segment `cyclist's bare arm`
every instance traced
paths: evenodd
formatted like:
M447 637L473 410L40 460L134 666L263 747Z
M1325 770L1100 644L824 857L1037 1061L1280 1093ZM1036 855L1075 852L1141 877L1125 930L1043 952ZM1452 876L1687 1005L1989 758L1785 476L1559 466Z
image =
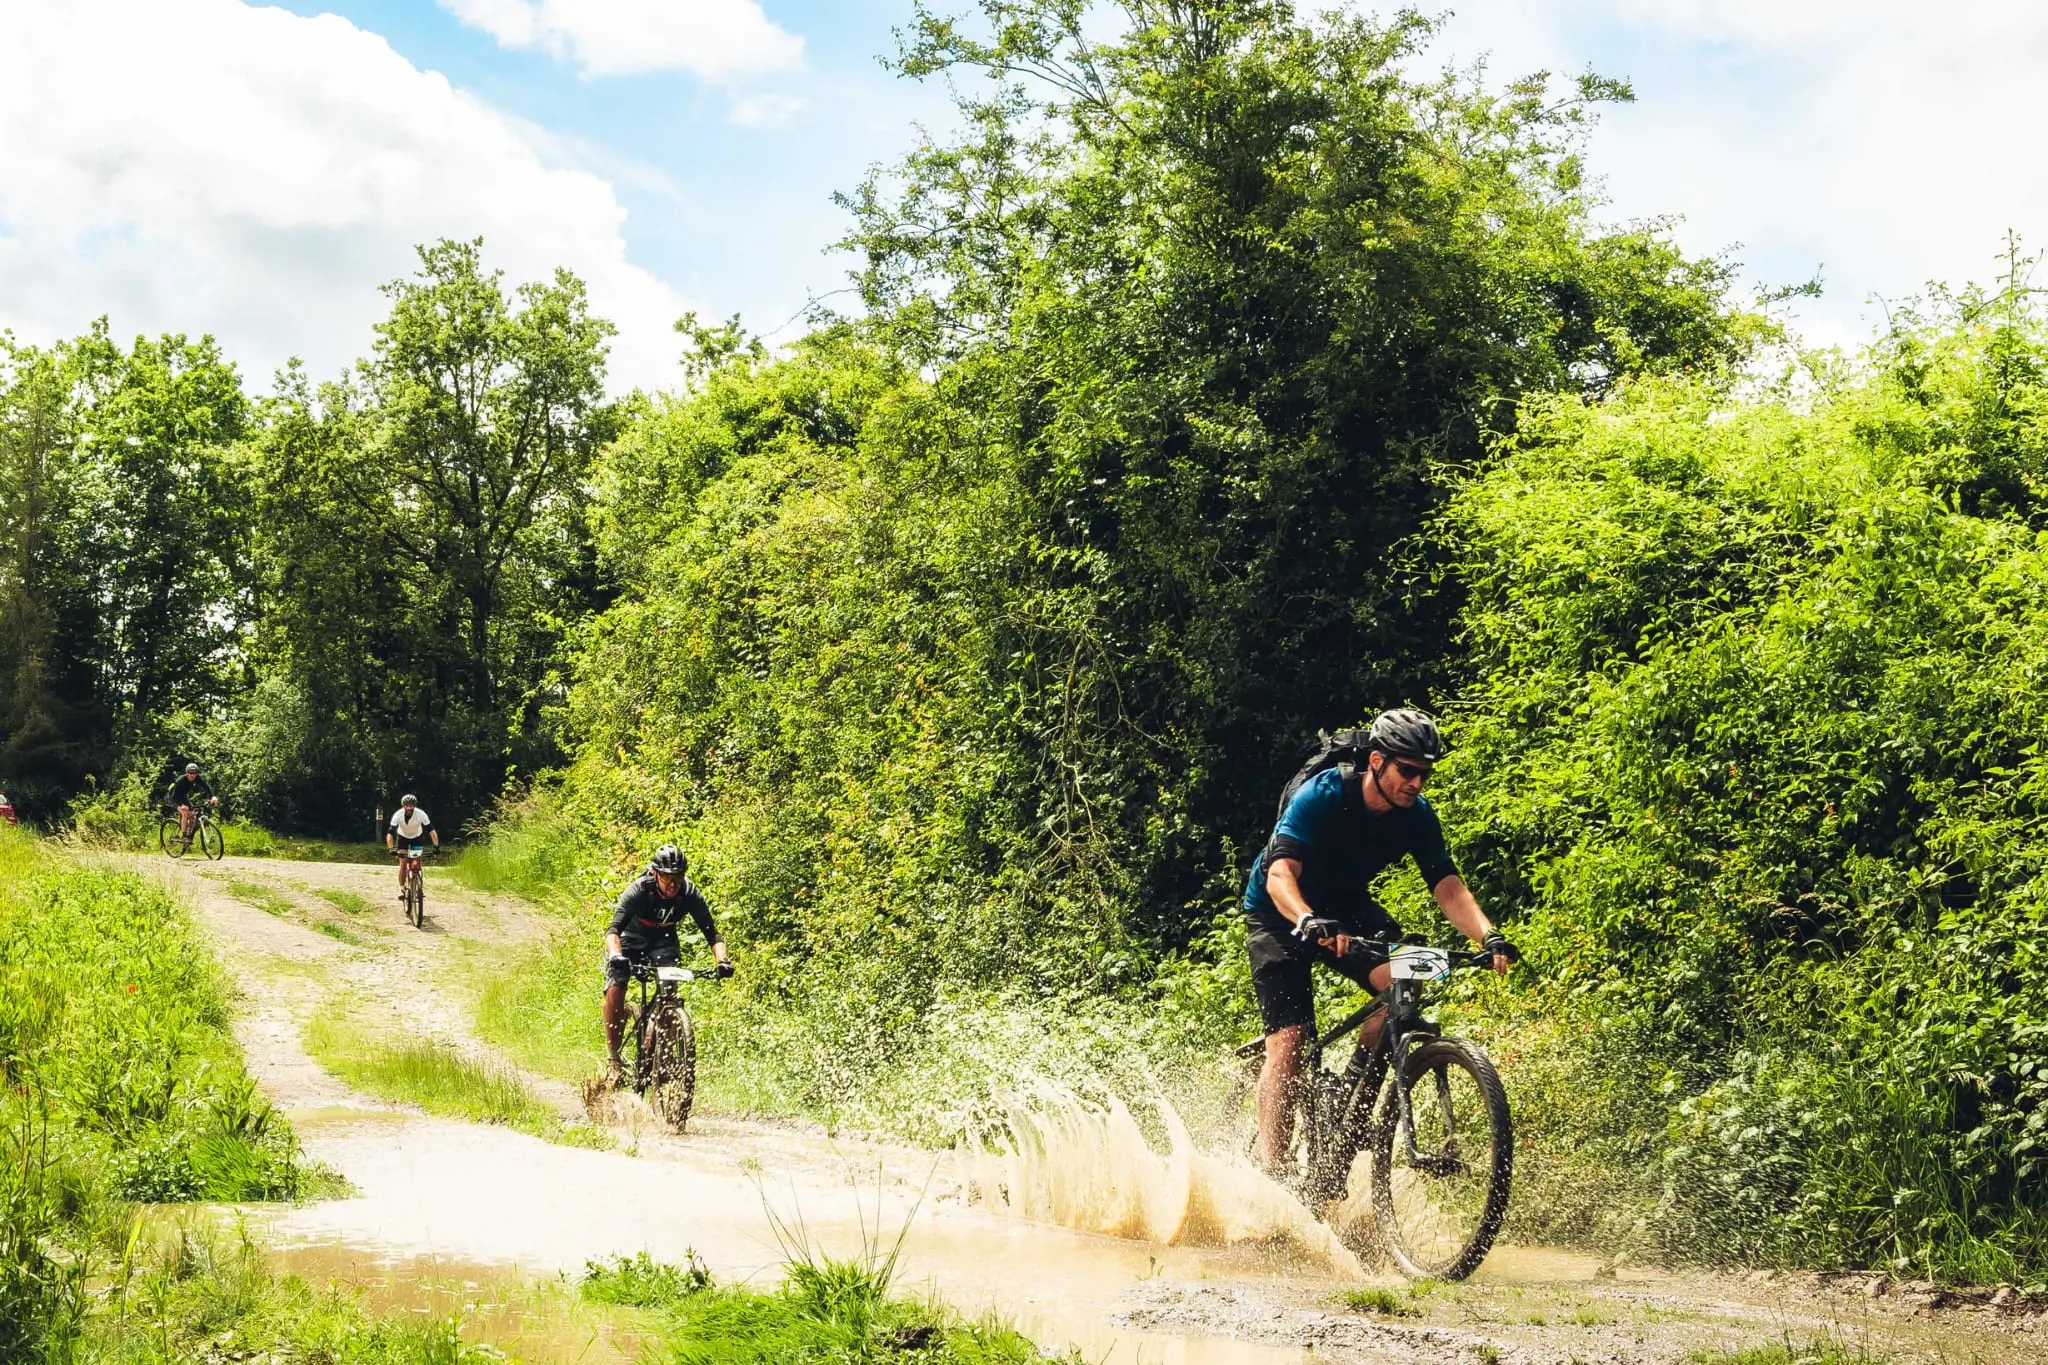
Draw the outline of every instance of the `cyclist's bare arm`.
M1302 864L1298 858L1280 858L1274 860L1266 871L1266 887L1268 894L1283 917L1291 924L1297 924L1314 913L1300 892L1299 880ZM1318 940L1319 944L1342 957L1348 954L1351 942L1350 935L1338 935L1332 938Z
M1495 927L1479 906L1461 877L1455 874L1440 880L1432 890L1437 903L1448 920L1474 943L1483 944L1487 936L1495 931ZM1505 958L1496 956L1493 970L1505 975L1510 964Z

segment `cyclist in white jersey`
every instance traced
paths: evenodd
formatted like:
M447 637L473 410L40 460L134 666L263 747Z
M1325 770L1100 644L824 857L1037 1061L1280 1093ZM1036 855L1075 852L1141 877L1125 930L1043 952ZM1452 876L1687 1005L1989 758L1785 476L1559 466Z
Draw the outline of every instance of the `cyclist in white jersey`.
M395 849L398 840L410 845L417 844L424 838L430 839L434 847L439 848L438 831L434 829L427 813L417 805L417 797L408 793L402 799L400 808L392 814L386 834L387 849ZM405 896L406 858L400 857L398 863L398 883L400 900Z

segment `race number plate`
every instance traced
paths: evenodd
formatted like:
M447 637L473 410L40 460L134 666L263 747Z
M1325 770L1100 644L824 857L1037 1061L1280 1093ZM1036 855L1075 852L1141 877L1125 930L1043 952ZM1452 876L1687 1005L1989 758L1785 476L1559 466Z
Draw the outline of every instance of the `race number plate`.
M1393 977L1398 979L1425 981L1440 979L1449 974L1451 963L1450 954L1442 948L1408 945L1396 948L1389 959Z
M694 972L689 969L672 966L658 966L656 970L657 979L662 982L669 983L686 983L694 980Z

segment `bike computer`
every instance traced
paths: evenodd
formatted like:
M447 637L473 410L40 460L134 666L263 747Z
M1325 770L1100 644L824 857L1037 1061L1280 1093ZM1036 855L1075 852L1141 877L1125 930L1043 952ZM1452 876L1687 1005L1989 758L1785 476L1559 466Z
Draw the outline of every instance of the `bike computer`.
M1424 946L1404 945L1394 949L1389 960L1392 975L1395 979L1425 981L1441 979L1449 974L1451 966L1451 956L1445 949Z

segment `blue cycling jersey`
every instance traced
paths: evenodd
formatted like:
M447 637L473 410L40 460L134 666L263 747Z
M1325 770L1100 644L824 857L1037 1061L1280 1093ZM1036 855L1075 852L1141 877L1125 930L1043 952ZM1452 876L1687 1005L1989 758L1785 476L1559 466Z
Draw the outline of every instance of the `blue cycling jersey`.
M1252 867L1242 902L1252 935L1254 963L1279 956L1306 956L1307 946L1294 943L1291 924L1279 913L1266 888L1267 860L1280 856L1301 862L1299 884L1305 901L1316 914L1339 919L1369 933L1380 933L1392 922L1371 898L1370 887L1379 874L1407 855L1431 887L1456 873L1439 820L1426 799L1418 798L1414 806L1377 813L1367 807L1356 785L1365 778L1355 773L1347 793L1341 766L1317 775L1301 786L1284 811L1269 843Z

